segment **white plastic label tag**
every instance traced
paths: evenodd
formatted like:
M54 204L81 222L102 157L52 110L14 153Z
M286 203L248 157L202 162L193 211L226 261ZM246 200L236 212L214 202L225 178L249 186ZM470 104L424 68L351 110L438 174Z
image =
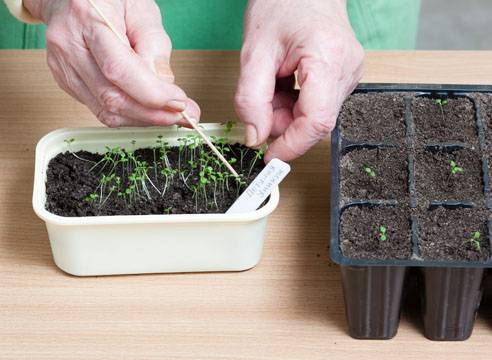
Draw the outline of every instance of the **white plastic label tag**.
M241 195L226 212L225 214L242 213L256 210L271 193L276 186L281 182L290 171L290 165L278 159L272 159L258 175Z

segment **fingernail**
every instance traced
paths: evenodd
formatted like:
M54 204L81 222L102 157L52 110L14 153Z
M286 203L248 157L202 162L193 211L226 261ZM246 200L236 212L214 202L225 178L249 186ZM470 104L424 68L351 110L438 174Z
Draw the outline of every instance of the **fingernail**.
M166 103L166 107L172 110L177 111L184 111L186 108L186 102L177 100L172 100Z
M245 140L246 146L251 147L257 145L257 133L256 128L252 125L247 125L246 128L245 133L246 131L246 138Z

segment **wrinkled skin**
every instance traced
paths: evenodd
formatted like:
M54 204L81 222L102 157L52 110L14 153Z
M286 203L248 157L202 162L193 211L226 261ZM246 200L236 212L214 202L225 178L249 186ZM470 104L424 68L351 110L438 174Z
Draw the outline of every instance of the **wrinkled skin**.
M259 146L270 138L274 138L265 157L267 161L276 157L285 160L292 160L303 154L332 130L342 103L361 78L364 52L354 35L349 23L345 0L250 0L245 18L244 42L241 52L241 71L235 98L235 107L240 118L246 125L246 145ZM126 34L126 44L121 43L92 8L88 1L66 0L24 0L24 4L33 15L47 23L47 41L48 65L60 87L90 108L100 121L110 127L185 124L178 112L185 109L193 117L199 120L200 112L198 105L173 83L174 78L169 67L171 43L163 28L159 11L153 0L131 0L109 1L94 0L122 35ZM294 90L296 70L300 90Z
M188 114L198 120L201 111L197 104L188 98L184 92L173 83L174 79L169 66L171 51L171 42L162 25L160 10L153 0L95 1L106 16L124 38L126 43L122 43L91 6L88 1L72 0L24 0L24 4L33 15L47 24L46 41L48 64L55 79L61 88L78 100L88 106L101 122L109 127L184 124L184 120L178 112L186 109Z
M248 146L259 146L269 137L275 138L266 155L266 161L276 157L286 160L291 160L300 156L329 133L335 125L338 112L344 100L353 90L361 78L364 52L354 35L348 20L345 1L339 0L283 0L280 7L277 0L251 0L246 13L245 22L244 42L241 52L241 72L235 99L236 109L243 122L247 123L246 142ZM298 71L299 92L294 90L294 71Z

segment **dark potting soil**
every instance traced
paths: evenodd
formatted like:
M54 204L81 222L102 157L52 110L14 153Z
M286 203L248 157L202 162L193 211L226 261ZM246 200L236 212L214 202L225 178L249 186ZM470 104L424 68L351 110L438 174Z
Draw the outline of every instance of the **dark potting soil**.
M397 199L401 200L408 197L408 166L407 155L405 149L400 147L396 148L371 148L373 149L362 148L350 151L341 158L341 175L340 180L341 194L343 198L358 199L368 199L372 200L377 199ZM367 171L369 169L373 171L370 175Z
M490 157L492 154L492 94L476 93L477 94L472 94L477 104L480 108L480 112L483 123L483 125L485 132L485 138L487 146L487 155Z
M408 214L405 210L399 207L381 206L353 206L344 210L341 216L340 231L340 247L344 256L357 259L410 259L412 246L411 239L410 222ZM384 226L386 230L386 238L383 242L380 238L380 226Z
M340 126L342 134L346 139L356 142L360 142L365 141L373 143L391 142L396 143L400 143L404 141L406 129L404 115L405 109L404 98L403 94L397 93L389 93L365 94L364 93L351 95L344 103L340 115Z
M144 182L137 180L136 189L126 195L124 190L131 186L130 175L136 169L119 164L114 171L115 176L107 181L101 194L101 178L103 173L109 175L108 171L111 165L103 167L104 162L91 170L95 163L103 159L103 155L80 151L75 153L79 158L70 152L60 153L49 162L47 173L46 192L47 196L46 209L55 214L68 217L83 216L173 214L210 213L224 213L264 167L263 158L254 160L255 151L238 144L230 145L230 150L227 154L228 159L235 157L234 167L238 173L243 174L245 183L238 190L238 183L232 178L222 181L212 182L208 176L210 183L195 192L191 189L200 184L200 166L197 160L201 156L198 148L194 156L195 168L188 161L190 153L185 161L180 161L178 147L172 147L167 155L170 169L181 169L181 175L175 174L172 181L169 176L166 191L161 195L166 185L166 178L160 171L165 167L164 162L159 160L159 154L157 150L157 166L154 170L154 150L149 148L134 150L135 158L140 161L145 161L148 166L147 175ZM218 177L217 171L226 176L230 173L214 163L215 155L209 155L214 176ZM240 150L246 152L241 163ZM115 178L121 179L119 186ZM94 198L90 199L91 193Z
M475 119L475 110L472 101L466 98L453 98L441 99L447 102L443 106L435 102L439 99L424 97L415 97L412 103L412 110L415 127L416 140L421 143L438 142L463 142L476 144L477 140L477 135Z
M445 201L446 200L470 200L479 201L483 196L481 157L476 149L467 148L451 151L453 152L424 150L416 154L415 179L418 201L421 205L425 205L428 201L433 200ZM451 161L455 162L457 167L463 168L462 172L452 173Z
M487 223L487 219L488 215L486 211L472 208L449 208L437 207L419 216L419 248L422 258L428 260L455 260L484 261L488 259L490 255L489 240L489 233ZM480 232L479 245L475 245L471 240L476 231Z

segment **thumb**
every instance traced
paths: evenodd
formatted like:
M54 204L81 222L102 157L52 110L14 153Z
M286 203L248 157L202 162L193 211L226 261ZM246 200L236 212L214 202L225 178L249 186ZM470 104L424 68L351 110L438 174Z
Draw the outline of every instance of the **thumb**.
M170 59L172 48L171 40L165 31L162 25L162 18L159 9L154 0L141 0L130 2L126 11L127 35L130 41L131 46L135 51L159 77L169 82L174 82L174 76L170 66Z
M266 55L271 52L261 50L259 46L251 48L243 46L241 53L241 65L239 81L235 97L235 107L239 117L246 124L246 145L252 147L257 146L265 142L268 138L272 129L273 115L272 103L274 94L275 86L276 69L274 60Z

